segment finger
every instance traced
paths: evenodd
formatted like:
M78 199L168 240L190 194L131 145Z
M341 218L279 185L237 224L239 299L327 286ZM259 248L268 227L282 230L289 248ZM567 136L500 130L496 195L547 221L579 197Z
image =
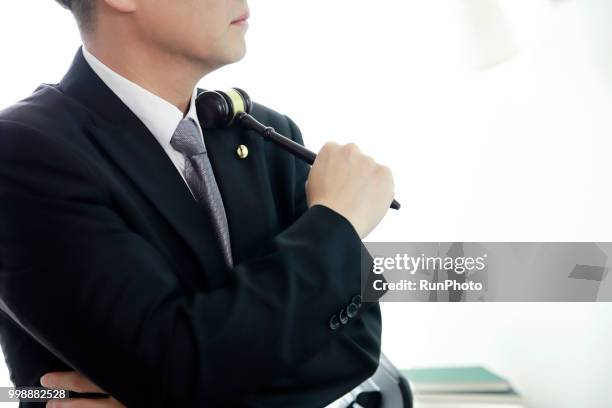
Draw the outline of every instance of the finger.
M124 406L115 400L111 398L101 399L93 399L75 398L77 399L55 400L51 400L46 403L46 408L119 408Z
M65 389L80 392L104 392L86 377L75 371L69 371L65 372L53 372L47 373L41 377L40 382L44 387L54 389Z

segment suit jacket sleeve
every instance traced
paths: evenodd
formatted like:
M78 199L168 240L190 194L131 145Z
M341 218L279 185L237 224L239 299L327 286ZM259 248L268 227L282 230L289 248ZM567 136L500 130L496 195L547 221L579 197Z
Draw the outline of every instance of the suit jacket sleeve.
M0 306L34 338L70 366L86 375L102 388L130 407L208 406L252 392L260 385L280 377L311 357L344 328L333 331L328 327L328 318L360 291L360 238L347 219L327 207L319 205L306 209L301 201L301 213L294 223L267 243L261 256L235 265L233 283L222 289L190 295L182 289L171 266L145 239L130 230L128 222L114 208L112 199L95 167L74 147L21 124L0 120ZM297 170L305 176L306 167L300 166Z
M302 215L308 208L305 188L305 184L309 174L310 166L304 161L294 157L295 163L296 182L295 195L295 208L296 218ZM285 115L284 116L288 122L292 140L302 145L304 145L303 137L299 128L291 118Z
M308 210L308 207L305 188L305 184L311 167L302 160L295 158L296 187L295 188L295 217L298 218ZM376 275L372 273L366 275L362 275L362 288L361 292L364 296L364 303L365 307L364 311L371 306L378 305L378 302L366 301L369 300L378 299L387 293L387 289L374 291L372 282L376 279L384 283L388 283L384 275ZM304 146L303 138L299 128L293 120L288 116L284 115L289 124L290 133L292 140ZM373 260L372 256L366 247L360 240L358 244L361 247L361 253L362 269L367 268L372 271Z

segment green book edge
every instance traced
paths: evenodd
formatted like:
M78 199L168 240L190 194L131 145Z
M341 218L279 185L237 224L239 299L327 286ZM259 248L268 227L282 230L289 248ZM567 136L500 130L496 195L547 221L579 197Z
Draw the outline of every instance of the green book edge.
M483 367L475 366L470 367L445 367L423 368L402 369L401 372L410 382L416 385L421 384L444 384L467 383L501 383L508 384L507 380L497 375Z

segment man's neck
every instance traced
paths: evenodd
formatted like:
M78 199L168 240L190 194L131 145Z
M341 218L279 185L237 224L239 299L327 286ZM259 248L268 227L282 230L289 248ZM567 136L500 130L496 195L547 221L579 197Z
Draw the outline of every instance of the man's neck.
M184 115L188 112L193 91L198 82L207 72L189 61L176 55L170 55L157 50L146 49L136 44L130 44L122 43L121 47L98 40L88 40L83 42L87 50L107 66L122 76L164 99L178 108Z

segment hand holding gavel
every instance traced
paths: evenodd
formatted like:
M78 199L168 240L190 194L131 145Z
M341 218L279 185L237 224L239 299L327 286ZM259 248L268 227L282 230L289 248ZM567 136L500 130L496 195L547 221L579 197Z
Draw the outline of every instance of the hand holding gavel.
M353 226L363 240L380 222L388 210L394 195L394 180L389 167L376 163L373 158L362 153L356 144L352 143L341 145L334 142L328 142L322 148L317 155L310 171L306 186L307 200L309 207L318 204L325 205L345 217Z
M363 154L355 144L351 143L341 146L333 142L326 143L318 155L287 137L280 134L273 128L261 123L251 115L252 103L247 93L238 88L233 88L227 92L217 91L205 91L198 96L197 101L198 116L208 128L226 127L234 124L255 131L267 140L312 165L306 185L308 206L319 204L324 205L344 216L353 226L362 239L367 236L382 219L388 208L399 209L401 205L393 198L394 182L390 169L375 162L372 157Z

